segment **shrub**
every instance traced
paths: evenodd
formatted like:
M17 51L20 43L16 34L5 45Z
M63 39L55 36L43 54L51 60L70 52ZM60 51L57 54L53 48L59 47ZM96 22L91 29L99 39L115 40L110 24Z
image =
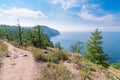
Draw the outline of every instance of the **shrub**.
M71 47L71 51L75 53L81 53L81 51L83 48L83 43L79 41L78 41L73 45Z
M59 62L59 57L58 59L57 53L53 52L52 52L48 54L47 57L47 61L57 63Z
M43 67L42 72L42 79L39 80L73 80L74 78L74 77L70 71L70 70L63 66L61 64L57 65L53 63L49 63L51 62L48 63Z
M83 58L82 55L78 54L74 54L74 57L72 61L77 64L81 61L82 61Z
M63 61L68 59L67 55L62 51L53 51L49 53L46 54L39 50L35 50L33 51L34 57L37 61L39 61L52 62L57 63L61 60L63 60Z
M47 61L45 54L43 53L41 49L35 48L32 49L33 55L36 61L43 61L43 62Z
M37 61L41 60L42 61L46 61L46 57L42 52L38 52L34 54L34 56Z
M63 61L68 59L67 55L63 53L65 52L62 51L56 51L52 52L45 56L47 56L47 61L57 63L61 60L63 60Z
M3 43L4 42L0 40L0 68L2 63L2 61L1 63L2 58L7 52L7 45Z
M16 41L11 41L10 43L15 46L19 48L20 46L18 42Z
M91 73L94 71L96 71L93 67L92 65L86 64L86 65L81 67L80 72L81 78L85 79L86 78L90 78Z
M59 42L55 44L55 48L59 48L57 49L62 50L64 48L62 47L61 46L60 42Z
M90 70L86 68L82 68L80 71L80 74L82 78L88 77L91 71Z
M72 79L73 77L73 76L70 71L70 70L65 67L61 66L58 66L56 69L56 71L55 76L57 80L74 80Z
M7 52L7 45L3 43L4 42L0 40L0 55L3 53Z

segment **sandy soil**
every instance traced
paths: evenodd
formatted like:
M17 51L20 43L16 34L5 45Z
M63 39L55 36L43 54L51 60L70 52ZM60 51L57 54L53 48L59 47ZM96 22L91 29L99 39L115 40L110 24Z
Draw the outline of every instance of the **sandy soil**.
M34 80L36 79L38 75L36 74L38 74L38 70L36 64L36 62L35 62L33 57L31 53L28 51L17 48L10 44L5 42L6 45L7 43L8 49L8 55L4 58L2 62L3 64L2 63L1 73L0 80Z
M73 73L71 74L79 74L79 70L76 70L75 65L76 64L70 63L69 63L65 61L63 64L65 66Z

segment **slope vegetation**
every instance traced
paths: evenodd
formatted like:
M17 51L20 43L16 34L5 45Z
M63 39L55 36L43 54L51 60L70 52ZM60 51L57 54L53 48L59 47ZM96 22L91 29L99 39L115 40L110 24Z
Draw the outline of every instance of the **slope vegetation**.
M53 48L41 49L33 47L27 47L23 49L17 48L14 46L6 42L5 43L8 47L8 51L3 60L2 59L2 64L1 71L0 80L119 80L119 78L120 72L117 70L113 68L111 68L107 69L99 65L94 64L87 60L81 55L76 53L70 53L66 51Z

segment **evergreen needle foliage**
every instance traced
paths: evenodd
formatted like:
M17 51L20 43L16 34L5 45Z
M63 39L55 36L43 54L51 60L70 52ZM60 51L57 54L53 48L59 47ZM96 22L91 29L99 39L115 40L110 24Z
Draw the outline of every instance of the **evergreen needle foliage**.
M107 61L109 58L108 54L105 54L103 50L102 44L103 44L102 38L103 38L101 33L97 28L92 34L90 37L90 40L88 42L86 48L87 46L87 51L85 55L86 58L92 62L98 64L105 66L103 67L108 67L109 65L108 61Z
M55 44L55 48L58 48L59 50L63 49L63 46L62 48L60 42L59 42Z
M49 47L53 47L53 45L49 38L45 33L44 35L44 30L40 27L42 26L36 25L38 26L35 26L31 32L32 43L35 47L44 48Z
M79 41L75 43L75 44L71 46L71 51L75 53L81 53L81 51L83 48L83 43Z

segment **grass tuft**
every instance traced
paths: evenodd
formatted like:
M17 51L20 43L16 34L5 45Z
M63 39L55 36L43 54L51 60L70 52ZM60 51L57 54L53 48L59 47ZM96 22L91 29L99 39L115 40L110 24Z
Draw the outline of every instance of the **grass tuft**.
M62 65L60 64L58 65L54 63L49 62L49 63L46 64L43 68L41 74L42 72L42 78L39 80L75 80L73 75L72 74L69 69L68 69Z
M33 50L33 54L36 61L49 62L58 63L58 62L63 60L64 61L68 59L68 55L62 51L52 51L46 54L44 53L40 50Z
M4 41L0 40L0 68L2 63L2 61L1 63L2 58L7 52L7 45L2 42Z

